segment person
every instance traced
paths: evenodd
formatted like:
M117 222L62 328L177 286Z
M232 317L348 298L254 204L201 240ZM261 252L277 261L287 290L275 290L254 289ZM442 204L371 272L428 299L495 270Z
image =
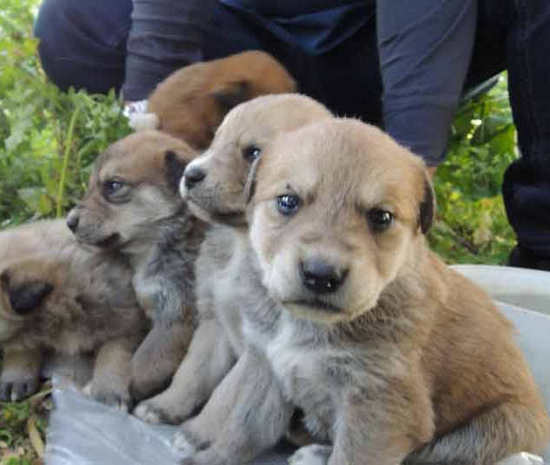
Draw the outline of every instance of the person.
M509 257L509 265L550 270L550 75L550 2L546 0L397 0L377 3L373 0L184 0L133 0L43 0L35 27L35 33L40 39L39 52L45 72L62 89L72 86L94 92L106 92L110 87L121 91L125 100L131 102L145 99L155 86L172 71L190 63L218 58L249 49L260 49L270 53L283 63L299 83L300 91L322 102L338 115L355 116L382 127L398 141L423 157L432 170L443 160L453 115L463 92L504 70L508 71L510 99L521 155L505 172L502 191L507 214L519 242Z

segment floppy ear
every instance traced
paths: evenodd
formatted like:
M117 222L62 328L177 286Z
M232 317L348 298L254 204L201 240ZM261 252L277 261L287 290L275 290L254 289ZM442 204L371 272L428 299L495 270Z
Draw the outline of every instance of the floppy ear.
M229 84L224 88L213 93L213 97L222 109L224 114L228 112L237 105L250 99L250 84L246 81L237 81Z
M432 186L426 177L424 183L424 192L423 199L420 204L419 209L419 213L418 224L423 234L425 234L428 232L432 225L435 213L435 198Z
M244 194L246 201L247 206L251 201L255 194L256 184L256 176L260 161L262 157L261 156L252 162L244 189Z
M53 285L49 283L40 281L30 281L9 289L8 292L11 306L14 312L21 315L25 315L36 309L42 302L54 289Z
M179 157L175 151L169 150L165 152L165 175L167 183L171 190L176 194L179 190L179 184L182 177L187 163Z

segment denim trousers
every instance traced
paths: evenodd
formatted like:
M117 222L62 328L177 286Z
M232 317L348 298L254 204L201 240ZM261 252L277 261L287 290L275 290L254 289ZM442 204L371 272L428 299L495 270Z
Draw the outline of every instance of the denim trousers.
M520 245L540 257L550 258L550 0L479 0L475 45L466 81L466 88L476 85L506 69L509 77L509 94L521 155L506 171L503 182L503 196L508 217ZM181 45L170 50L170 58L144 88L133 86L125 99L136 100L145 98L154 85L173 70L195 61L214 59L244 50L263 49L278 58L297 79L301 91L321 101L337 114L358 117L373 124L382 125L382 86L379 68L374 15L359 31L333 49L321 55L311 56L299 48L278 40L261 26L238 15L215 0L186 0L178 5L182 21L178 29ZM35 27L35 34L41 39L39 51L44 70L53 82L63 89L72 86L102 93L111 88L119 90L123 84L127 49L139 53L140 37L127 38L131 25L132 0L43 0Z

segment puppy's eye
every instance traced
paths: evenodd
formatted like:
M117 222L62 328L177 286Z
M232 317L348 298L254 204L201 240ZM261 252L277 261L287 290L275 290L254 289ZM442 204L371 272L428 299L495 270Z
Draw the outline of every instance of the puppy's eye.
M300 206L300 200L299 196L286 194L287 195L282 195L277 197L277 208L280 213L286 216L294 215L298 210Z
M261 149L256 146L252 145L245 147L242 151L242 155L244 159L248 162L252 162L253 161L259 157L261 153Z
M382 231L388 228L391 224L394 218L391 212L385 210L379 209L373 209L368 212L367 217L368 215L368 220L373 229L377 231Z
M104 182L102 186L102 192L104 197L109 200L116 198L120 198L125 195L128 191L129 185L120 180L115 179L111 179Z

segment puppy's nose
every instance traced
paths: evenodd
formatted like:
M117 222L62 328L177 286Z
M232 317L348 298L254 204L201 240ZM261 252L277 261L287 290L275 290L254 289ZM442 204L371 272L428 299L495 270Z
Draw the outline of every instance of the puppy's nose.
M329 293L335 292L342 284L345 280L349 270L338 270L332 265L320 259L310 259L312 260L302 261L299 266L300 274L303 283L306 288L318 294Z
M205 178L206 174L201 168L197 167L189 167L191 168L184 170L185 185L187 189L190 189L200 182Z
M75 212L70 212L67 218L67 219L66 223L69 229L74 233L76 230L78 226L79 222L79 215Z

